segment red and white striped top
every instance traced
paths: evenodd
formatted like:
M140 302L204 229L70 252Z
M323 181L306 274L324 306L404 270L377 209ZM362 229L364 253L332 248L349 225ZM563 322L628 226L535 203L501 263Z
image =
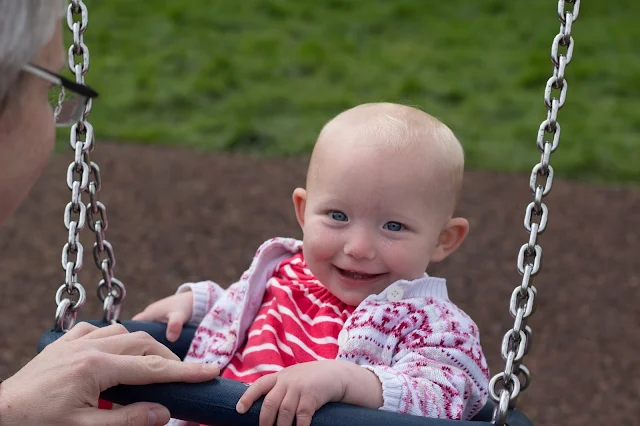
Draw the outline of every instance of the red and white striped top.
M445 279L426 275L411 281L399 280L377 294L371 295L361 303L346 320L340 334L340 343L336 359L353 363L374 372L382 384L383 402L381 410L441 419L468 420L481 410L487 401L490 372L482 349L478 327L472 319L448 298ZM194 296L193 312L188 324L198 327L184 362L215 363L224 369L234 357L240 344L239 335L244 341L263 301L267 283L277 265L302 251L302 240L277 237L264 242L258 249L250 265L237 282L225 289L211 280L182 284L176 292L192 291ZM189 422L172 419L170 426L193 426ZM286 342L293 354L293 343ZM311 290L310 294L317 299L318 295ZM276 310L283 320L287 317Z
M266 291L259 312L248 330L247 339L237 351L220 376L246 383L252 383L262 376L279 371L286 367L301 363L325 359L335 359L338 352L338 335L355 308L342 302L317 281L305 264L303 254L300 252L280 263L267 283Z

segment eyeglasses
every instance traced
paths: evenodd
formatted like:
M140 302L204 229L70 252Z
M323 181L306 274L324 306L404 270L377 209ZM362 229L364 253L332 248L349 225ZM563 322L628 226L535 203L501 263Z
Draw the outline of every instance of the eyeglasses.
M70 126L81 121L87 104L90 99L98 97L98 93L90 87L86 85L74 82L66 78L38 66L31 64L26 64L23 68L23 70L47 81L54 85L49 89L48 98L50 106L54 109L54 115L56 123L56 127L65 127Z

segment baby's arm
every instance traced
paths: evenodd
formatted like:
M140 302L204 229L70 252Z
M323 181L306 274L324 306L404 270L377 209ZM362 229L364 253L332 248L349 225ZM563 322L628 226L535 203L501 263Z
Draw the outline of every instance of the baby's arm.
M260 378L248 388L238 404L237 410L243 414L261 395L266 395L261 412L261 419L272 425L277 415L279 424L288 425L297 415L297 425L308 426L314 412L328 402L342 402L354 405L428 417L458 420L467 420L474 416L485 404L488 394L489 371L481 349L477 327L464 313L451 304L443 301L435 301L411 316L416 320L400 337L389 364L361 365L345 360L324 360L297 364ZM398 326L395 332L403 329Z
M198 326L202 321L207 313L212 309L214 305L220 298L224 294L225 290L215 283L211 281L201 281L203 282L191 283L186 283L180 286L176 293L178 294L191 291L193 295L192 310L190 317L188 320L187 324L193 326Z
M204 282L183 284L174 295L165 298L155 302L146 307L143 311L134 316L132 320L143 321L157 321L167 323L166 337L170 342L175 342L180 335L184 324L196 326L200 324L205 315L225 291L217 285L209 280Z
M466 316L461 315L457 309L453 308L448 311L451 315L434 322L432 317L425 316L420 325L400 339L390 366L381 365L364 367L377 375L381 383L384 404L380 409L435 418L467 420L477 413L486 403L488 392L489 371L480 344L477 328Z

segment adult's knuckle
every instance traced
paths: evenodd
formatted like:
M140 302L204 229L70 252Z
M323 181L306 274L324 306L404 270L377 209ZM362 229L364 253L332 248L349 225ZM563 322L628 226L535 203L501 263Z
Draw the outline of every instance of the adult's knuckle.
M167 360L161 356L155 355L149 355L144 357L144 361L147 369L153 372L161 372L167 368Z
M97 327L87 322L78 322L73 328L86 334L97 329Z
M116 331L117 334L126 334L130 332L124 327L125 326L119 323L115 323L108 326L108 327Z
M105 363L105 354L101 352L93 350L84 351L75 353L69 360L71 365L74 365L77 371L83 374L87 374L101 368Z
M99 419L101 420L95 420L95 422L90 423L90 426L138 426L143 424L147 424L146 418L143 417L144 413L139 410L122 410L119 416L113 417L107 420Z
M118 323L115 323L108 326L113 328L116 330L121 333L128 333L128 331L126 327L122 324Z
M133 337L134 340L144 346L147 350L154 346L159 344L150 334L144 331L137 331L132 333Z
M146 331L138 330L139 331L132 332L131 334L135 340L148 341L154 340L152 336L148 333Z
M144 423L142 420L140 411L136 410L137 411L130 410L126 412L124 420L124 425L129 426L136 426L140 425Z

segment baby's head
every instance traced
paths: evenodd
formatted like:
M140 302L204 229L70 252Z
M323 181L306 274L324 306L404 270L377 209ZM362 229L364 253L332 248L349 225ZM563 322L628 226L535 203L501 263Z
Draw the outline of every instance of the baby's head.
M321 131L311 156L305 189L298 188L292 193L296 214L303 231L303 249L307 264L318 280L342 301L355 307L369 295L378 293L399 279L412 280L423 276L429 263L441 261L454 251L467 235L469 225L465 219L453 217L461 189L464 165L464 155L461 145L449 128L425 112L411 107L388 103L362 104L343 112L327 123Z

